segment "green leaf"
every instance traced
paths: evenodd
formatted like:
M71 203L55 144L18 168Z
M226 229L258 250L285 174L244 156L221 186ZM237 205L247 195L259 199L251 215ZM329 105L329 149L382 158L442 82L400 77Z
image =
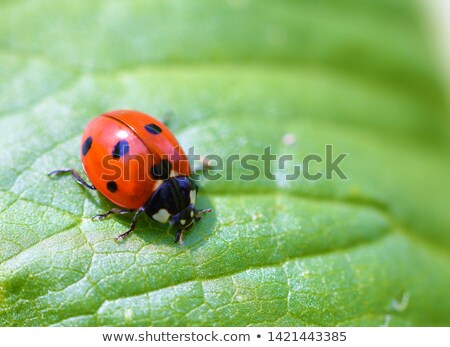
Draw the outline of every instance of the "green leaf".
M0 127L3 131L0 163L0 326L91 326L104 325L117 326L382 325L410 326L450 324L450 216L448 212L449 134L447 101L425 22L415 3L408 0L282 1L237 0L184 2L159 0L150 2L138 1L4 1L0 5ZM241 180L238 175L249 172L234 162L232 178L201 182L198 205L214 209L185 236L185 248L173 243L174 231L143 216L135 232L119 244L113 238L128 229L129 215L94 222L89 218L114 206L96 192L86 191L69 177L50 179L45 173L57 168L72 167L82 172L78 149L82 130L89 120L104 111L131 107L159 117L172 113L171 128L185 149L193 146L199 154L217 154L225 158L233 154L261 154L267 145L278 155L291 154L296 159L283 170L272 167L278 179ZM281 173L292 170L307 154L325 155L326 144L333 144L333 156L349 153L340 166L349 179L283 180ZM295 142L282 141L287 133ZM324 171L324 162L313 167Z

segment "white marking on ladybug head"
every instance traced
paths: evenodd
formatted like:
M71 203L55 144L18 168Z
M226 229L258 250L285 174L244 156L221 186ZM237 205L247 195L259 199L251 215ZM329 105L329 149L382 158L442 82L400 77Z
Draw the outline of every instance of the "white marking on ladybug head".
M170 214L166 209L160 209L157 213L152 216L153 219L161 223L167 223L171 215Z
M181 221L180 219L180 224L184 226L186 224L186 220L182 219Z
M190 213L190 217L193 218L194 217L194 213L193 209Z
M190 204L195 205L196 201L196 192L195 190L191 190L190 193Z
M153 188L153 191L155 191L163 184L164 180L157 180L156 179L155 184Z
M169 177L172 178L180 176L179 172L176 171L172 169L170 172Z

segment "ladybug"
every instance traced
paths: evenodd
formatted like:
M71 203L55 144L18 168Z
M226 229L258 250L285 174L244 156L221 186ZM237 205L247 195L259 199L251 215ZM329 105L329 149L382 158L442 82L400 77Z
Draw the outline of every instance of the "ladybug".
M204 213L211 212L211 209L199 210L195 208L198 187L190 177L191 171L188 159L174 136L164 124L151 116L141 112L132 110L115 110L96 117L88 124L83 133L81 144L81 157L83 169L92 184L87 183L74 169L64 169L52 171L49 175L69 173L83 186L92 190L97 190L109 200L120 207L112 209L106 213L97 215L92 218L102 220L112 214L124 214L135 212L129 230L115 238L116 241L124 238L135 229L139 215L144 212L154 220L161 223L169 223L177 230L175 241L183 245L183 233L192 227L195 221L199 221Z

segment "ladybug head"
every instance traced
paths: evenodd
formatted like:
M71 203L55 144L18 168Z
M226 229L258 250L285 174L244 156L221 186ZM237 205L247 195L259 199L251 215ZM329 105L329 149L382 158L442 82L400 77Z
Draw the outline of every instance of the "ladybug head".
M194 221L198 221L201 219L201 215L206 213L211 212L211 209L200 210L196 210L194 204L190 204L188 207L182 210L176 214L171 216L169 222L178 232L175 242L181 241L179 242L182 243L181 237L183 232L190 229L194 225Z
M193 180L188 177L182 176L176 176L164 181L150 199L145 206L145 212L155 220L161 223L165 223L169 222L177 231L177 235L175 241L183 245L182 238L183 232L189 229L193 226L194 222L201 219L201 215L211 211L211 209L197 210L195 207L198 188Z

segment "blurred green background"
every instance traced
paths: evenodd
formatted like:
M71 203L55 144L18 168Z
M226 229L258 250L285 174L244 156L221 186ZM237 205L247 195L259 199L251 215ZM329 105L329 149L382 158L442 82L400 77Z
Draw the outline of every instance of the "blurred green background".
M0 127L3 131L0 158L0 320L1 326L96 325L184 326L315 325L410 326L450 324L450 295L449 133L448 100L429 22L422 4L411 0L271 1L252 0L182 1L4 1L0 1ZM342 166L349 180L292 181L259 179L249 182L238 180L238 174L246 171L236 164L234 180L201 183L199 206L215 210L186 235L184 249L172 244L174 232L143 217L136 232L120 245L112 240L130 224L127 217L112 218L102 223L92 223L90 217L113 206L98 194L86 192L68 178L49 180L45 173L64 166L80 169L79 144L83 127L96 115L117 108L137 109L161 118L172 114L170 127L184 147L195 146L197 154L261 153L268 144L276 154L292 154L298 161L307 154L324 154L326 144L332 144L336 153L349 153ZM296 140L291 144L282 141L287 133Z

